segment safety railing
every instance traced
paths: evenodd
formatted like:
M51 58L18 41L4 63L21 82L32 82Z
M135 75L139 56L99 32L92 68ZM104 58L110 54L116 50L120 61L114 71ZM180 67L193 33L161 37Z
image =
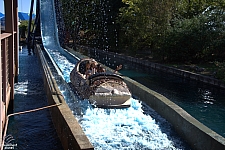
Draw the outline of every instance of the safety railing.
M0 129L2 134L2 130L6 121L7 112L9 105L10 100L13 99L14 99L14 89L14 79L16 67L15 58L17 56L13 55L16 53L17 55L17 43L15 42L17 35L17 33L9 33L2 31L1 30L0 38L1 42L0 43L1 47L0 60ZM2 135L0 138L0 141L2 141Z
M10 45L14 44L13 41L14 36L10 33L2 33L1 36L1 68L2 86L2 100L4 104L6 107L7 108L9 103L10 97L10 93L11 87L14 85L10 85L10 76L14 76L12 75L14 74L10 75L10 69L14 69L15 68L10 68L10 66L14 66L15 65L10 65L10 60L15 58L12 57L14 57L12 52L10 52L9 47Z

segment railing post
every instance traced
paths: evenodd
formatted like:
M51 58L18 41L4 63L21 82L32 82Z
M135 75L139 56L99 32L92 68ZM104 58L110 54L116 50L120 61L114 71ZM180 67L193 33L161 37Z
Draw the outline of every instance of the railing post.
M5 18L5 29L4 33L0 33L0 64L0 135L0 140L1 144L4 139L3 138L3 127L5 123L6 119L7 111L10 102L11 107L12 105L13 107L14 91L14 85L15 73L18 74L18 21L18 4L17 0L5 0L4 2ZM3 145L0 144L1 150Z
M8 64L6 63L7 61L7 54L6 56L7 49L6 51L7 47L7 43L8 45L7 38L5 38L4 40L3 38L2 48L1 55L2 57L1 62L2 60L1 64L2 64L1 66L2 70L1 68L2 72L2 89L3 87L2 94L2 100L6 105L7 97L6 99L7 95L7 86L8 80L7 76L8 76L7 72L7 68Z
M14 34L15 32L14 39L14 50L15 48L14 54L15 58L14 56L15 62L14 61L15 66L15 82L18 82L18 76L19 72L18 74L19 61L19 57L18 53L19 47L19 40L18 27L19 29L18 24L18 0L14 0L13 3L13 8L14 24Z
M0 147L2 147L2 145L1 145L3 140L2 137L3 139L2 135L3 127L3 111L2 107L3 109L2 94L2 90L0 90L0 135L1 133L0 138L0 144L1 142ZM2 70L2 61L1 50L2 52L1 47L1 37L0 39L0 70ZM0 71L0 89L2 89L2 71ZM0 36L1 34L1 22L0 24Z
M4 0L5 8L5 32L13 34L9 37L8 41L9 45L8 43L9 59L9 83L11 88L10 95L10 100L13 100L14 98L14 68L14 49L14 20L13 1L15 0L6 0L5 2ZM13 104L13 101L11 101L11 104Z
M29 53L30 53L31 43L30 44L31 40L30 38L31 34L30 36L31 32L31 24L32 20L33 8L34 0L31 0L30 13L29 19L28 30L27 43L27 45Z

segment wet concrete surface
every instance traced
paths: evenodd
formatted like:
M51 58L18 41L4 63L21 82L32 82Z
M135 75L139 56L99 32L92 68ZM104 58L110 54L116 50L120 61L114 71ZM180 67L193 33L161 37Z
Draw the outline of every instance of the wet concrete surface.
M5 141L5 149L10 148L10 146L14 145L13 149L24 150L55 150L59 150L63 149L63 148L57 134L51 119L50 111L47 109L42 110L29 113L18 115L13 116L9 118L9 122L7 131L7 135ZM24 48L19 52L19 68L18 83L15 84L15 96L13 110L10 110L9 113L13 113L18 112L25 111L38 108L43 107L48 105L47 98L44 88L43 81L42 73L40 69L40 65L37 56L32 52L28 53L28 49Z

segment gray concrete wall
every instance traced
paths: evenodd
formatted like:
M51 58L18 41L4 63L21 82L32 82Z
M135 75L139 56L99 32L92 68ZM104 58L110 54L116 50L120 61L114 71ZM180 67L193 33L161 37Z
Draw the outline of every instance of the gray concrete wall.
M164 72L176 75L181 77L188 78L198 81L213 85L220 87L225 88L225 85L223 81L216 79L212 77L202 75L187 71L171 67L166 66L156 63L152 63L148 61L135 58L132 57L128 59L132 62L135 62L139 64L144 65L148 67L150 67ZM121 55L118 57L125 60L128 60L127 56Z
M198 121L181 108L177 105L169 100L165 97L153 91L133 80L125 77L125 81L130 89L132 94L138 97L138 98L146 103L163 117L171 123L179 135L188 142L193 149L202 150L220 150L225 149L225 138L224 138L213 131Z
M40 48L38 44L36 50L43 70L44 86L46 90L49 105L55 104L59 104L58 106L50 108L51 116L52 116L52 120L58 135L61 141L62 145L65 150L93 150L94 148L86 136L76 119L72 112L66 103L64 98L61 93L56 82L52 76L51 71L48 65L45 61L45 59L42 55L41 49Z

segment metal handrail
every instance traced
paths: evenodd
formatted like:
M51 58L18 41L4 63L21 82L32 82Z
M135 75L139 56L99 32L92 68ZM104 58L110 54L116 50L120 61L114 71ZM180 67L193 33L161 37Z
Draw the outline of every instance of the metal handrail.
M12 34L13 33L2 33L0 37L1 39L2 40L3 40L10 37Z

